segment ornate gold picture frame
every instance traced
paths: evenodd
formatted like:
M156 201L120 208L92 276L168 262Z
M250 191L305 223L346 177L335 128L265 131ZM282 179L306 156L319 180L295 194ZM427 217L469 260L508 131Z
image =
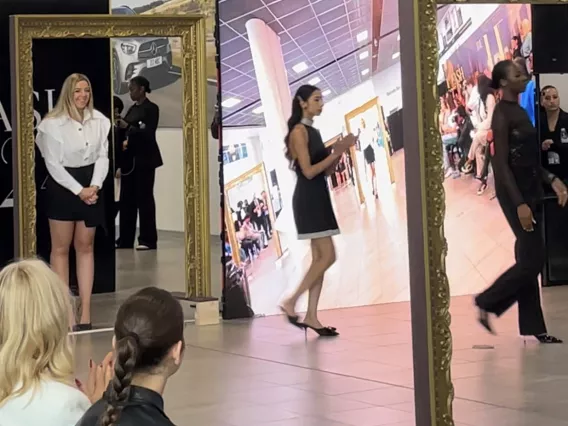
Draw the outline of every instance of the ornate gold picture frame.
M345 114L344 118L347 132L356 134L356 129L352 128L352 120L371 109L376 108L377 112L377 120L384 135L387 134L386 128L383 121L380 107L379 98L376 97L361 105L355 109ZM365 196L362 187L360 177L360 167L366 167L364 160L362 165L358 163L355 147L351 147L351 152L356 172L356 177L358 184L358 191L359 199L361 204L365 203ZM385 149L387 153L387 162L389 170L389 176L391 184L395 182L394 172L392 166L392 160L390 154L390 139L385 137Z
M416 406L417 415L421 418L430 418L430 425L443 426L453 426L452 405L454 393L451 377L452 339L450 327L450 292L446 271L447 242L444 235L445 197L443 182L442 154L438 121L439 101L437 94L437 80L439 69L439 58L437 24L437 7L443 4L558 4L566 4L565 0L412 0L400 5L399 16L401 39L401 64L403 88L404 140L406 167L406 180L412 311Z
M234 262L239 266L242 260L240 257L238 248L239 244L236 237L236 231L231 209L231 202L230 191L248 180L257 176L261 177L264 190L269 193L269 188L266 170L264 163L260 163L224 185L225 203L225 218L227 226L228 235ZM279 260L282 257L283 253L279 232L275 230L273 235L276 251L276 255ZM273 209L272 200L268 204L268 209L270 221L274 224L276 221L276 216Z
M185 262L186 298L211 296L210 269L210 244L208 162L208 134L206 116L206 52L205 22L202 15L189 15L172 16L154 15L120 16L102 15L20 15L11 17L11 57L14 175L14 204L15 250L16 256L27 257L36 255L36 208L34 119L33 100L33 69L32 48L33 40L41 39L119 38L156 36L163 37L177 37L181 38L182 54L183 110L184 172Z

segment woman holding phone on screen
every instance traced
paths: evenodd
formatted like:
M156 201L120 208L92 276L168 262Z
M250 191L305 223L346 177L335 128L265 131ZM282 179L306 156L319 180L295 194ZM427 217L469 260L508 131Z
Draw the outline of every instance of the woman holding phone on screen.
M319 131L313 127L313 119L321 114L323 107L323 97L319 88L309 85L303 85L297 91L292 102L292 114L288 122L288 133L285 138L286 156L297 176L297 181L293 196L293 212L298 234L299 240L311 240L312 262L301 283L291 297L285 300L280 307L290 323L302 329L311 329L321 336L335 336L339 334L335 328L323 326L318 319L318 306L325 273L334 264L336 256L332 236L339 234L339 229L334 212L326 179L326 175L333 173L343 154L356 143L357 138L351 134L344 137L334 144L332 153L326 148ZM302 323L299 318L295 311L297 301L305 292L309 292L308 309Z
M502 90L502 100L496 105L493 115L491 128L493 132L492 166L494 171L496 196L504 214L516 238L515 247L515 264L504 273L487 289L476 298L476 304L479 309L479 322L489 331L493 333L489 318L490 314L501 316L516 302L518 303L519 327L521 336L533 336L542 344L562 343L561 339L548 335L541 305L538 278L543 269L545 260L545 250L542 232L542 211L543 183L551 185L558 198L559 205L565 206L568 199L568 191L564 183L553 174L541 167L537 139L537 133L526 111L519 104L519 95L525 90L528 80L528 75L519 65L509 59L495 64L492 75L492 88Z
M133 248L136 233L137 215L139 215L140 233L136 250L155 250L157 246L156 208L154 194L154 188L156 169L162 166L163 162L157 141L156 134L159 121L159 107L148 99L147 95L151 93L150 83L144 76L137 76L132 79L129 84L130 97L134 103L127 112L124 118L117 120L117 125L121 128L126 130L126 140L122 142L123 150L130 153L129 157L133 159L131 171L121 171L120 214L120 222L119 227L120 237L117 243L117 248Z
M80 322L72 328L77 331L91 330L90 304L94 277L94 239L97 226L104 226L105 214L101 189L109 170L108 147L108 137L111 126L110 120L94 108L91 83L85 75L75 73L66 78L56 105L39 124L36 143L44 159L48 173L46 194L51 243L50 263L53 269L69 287L69 250L72 243L75 249L78 284L82 307Z

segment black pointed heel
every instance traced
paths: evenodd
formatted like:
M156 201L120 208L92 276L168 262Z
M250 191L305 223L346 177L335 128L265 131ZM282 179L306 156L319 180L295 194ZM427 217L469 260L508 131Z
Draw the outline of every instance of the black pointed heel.
M488 332L494 335L496 334L490 322L489 317L489 313L486 311L480 308L479 310L479 314L478 321Z
M546 334L543 334L539 335L535 335L534 337L542 344L560 344L564 342L562 340L550 335Z
M317 333L320 337L334 337L339 336L339 333L336 328L332 327L328 327L316 328L307 324L303 323L299 323L301 326L305 328L307 335L307 329L310 329Z
M305 329L305 325L299 322L299 316L295 315L290 315L282 306L279 307L281 311L285 316L288 322L292 325L296 327L301 329Z

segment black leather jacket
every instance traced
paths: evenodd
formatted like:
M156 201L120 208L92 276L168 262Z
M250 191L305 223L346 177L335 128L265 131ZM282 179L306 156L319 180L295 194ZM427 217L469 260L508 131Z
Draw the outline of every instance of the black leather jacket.
M164 403L162 397L157 393L151 390L144 388L132 386L129 400L122 412L118 422L117 426L175 426L164 413ZM106 395L88 410L76 426L99 426L100 420L106 409Z

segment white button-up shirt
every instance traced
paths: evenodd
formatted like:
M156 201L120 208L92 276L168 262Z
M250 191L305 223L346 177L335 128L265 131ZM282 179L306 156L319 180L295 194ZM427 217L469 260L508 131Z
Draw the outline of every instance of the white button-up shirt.
M36 143L45 161L47 169L53 180L76 195L81 192L83 186L73 178L65 168L78 168L94 164L94 170L91 182L91 186L101 187L108 173L109 168L108 149L108 137L111 126L110 120L99 111L93 110L92 114L85 110L83 123L78 122L67 116L48 118L44 119L39 125L36 139Z

